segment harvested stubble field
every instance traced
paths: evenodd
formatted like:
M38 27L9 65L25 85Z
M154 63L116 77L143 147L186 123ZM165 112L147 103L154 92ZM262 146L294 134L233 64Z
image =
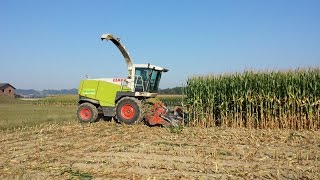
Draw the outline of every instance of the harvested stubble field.
M157 127L148 127L144 125L136 125L132 126L120 125L113 122L100 122L89 125L82 125L76 122L69 122L65 123L49 123L38 126L12 130L1 130L0 135L0 179L116 179L320 179L320 131L267 130L232 128L214 128L186 127L182 129L169 129Z

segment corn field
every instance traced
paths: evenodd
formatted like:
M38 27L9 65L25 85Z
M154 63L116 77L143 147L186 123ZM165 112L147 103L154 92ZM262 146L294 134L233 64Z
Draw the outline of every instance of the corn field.
M61 105L65 106L70 105L77 105L78 101L78 95L57 95L55 96L50 96L45 98L41 98L37 100L34 100L33 103L35 105L41 105L45 106L48 105Z
M316 130L320 128L320 68L311 68L309 69L301 69L285 71L271 72L258 72L248 71L241 73L192 77L188 79L185 91L187 96L186 103L189 104L189 125L206 127L211 126L234 127L261 128L302 129Z
M184 98L186 98L182 95L158 95L157 98L158 99L168 107L171 108L173 108L177 106L181 106L183 105L182 103Z

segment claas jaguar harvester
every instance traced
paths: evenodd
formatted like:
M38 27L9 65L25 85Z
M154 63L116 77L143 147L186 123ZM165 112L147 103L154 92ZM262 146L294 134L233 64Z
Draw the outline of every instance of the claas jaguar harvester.
M150 125L159 125L168 126L172 125L176 126L181 122L181 118L176 111L172 112L161 103L156 103L152 104L150 109L150 103L147 105L147 99L156 97L162 73L167 72L168 69L149 64L133 64L128 52L120 42L120 39L110 34L102 34L101 40L111 41L119 49L123 56L128 67L128 78L111 78L89 79L85 79L81 81L78 88L79 100L78 102L77 117L80 122L87 122L85 123L95 122L100 115L107 117L114 117L118 122L128 124L134 124L138 122L143 121Z

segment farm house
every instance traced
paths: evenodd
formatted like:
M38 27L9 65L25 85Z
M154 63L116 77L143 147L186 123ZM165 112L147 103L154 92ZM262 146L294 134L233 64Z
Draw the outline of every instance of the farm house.
M8 83L0 83L0 96L6 96L10 97L15 98L15 89L17 89Z

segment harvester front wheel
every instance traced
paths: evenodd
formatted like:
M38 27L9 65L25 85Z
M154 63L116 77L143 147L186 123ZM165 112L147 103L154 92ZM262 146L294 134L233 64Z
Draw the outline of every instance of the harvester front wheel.
M83 103L78 106L77 115L77 119L78 117L79 122L84 123L90 123L96 121L98 117L98 112L97 107L90 103Z
M117 118L119 122L127 124L134 124L137 122L142 121L143 117L143 112L141 102L137 99L133 97L124 97L117 103L116 108L116 118Z

